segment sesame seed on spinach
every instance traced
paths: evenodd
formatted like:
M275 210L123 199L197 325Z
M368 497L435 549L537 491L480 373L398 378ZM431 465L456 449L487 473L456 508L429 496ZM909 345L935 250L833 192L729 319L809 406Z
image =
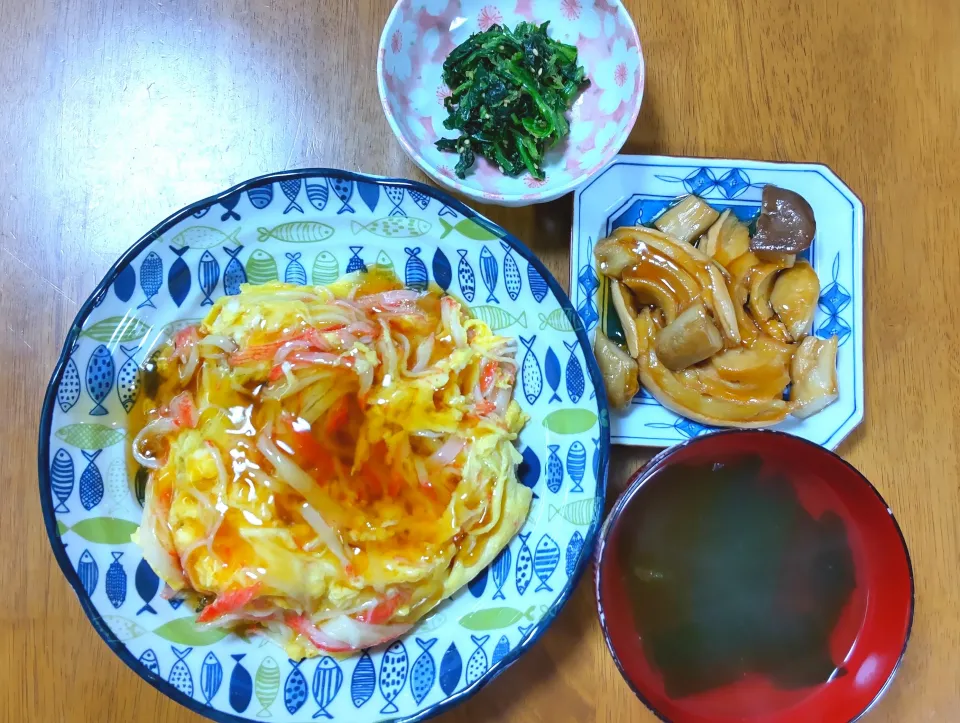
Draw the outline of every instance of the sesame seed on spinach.
M576 47L553 40L547 36L548 22L539 26L521 21L514 30L498 25L473 35L452 51L443 64L443 79L452 92L444 101L449 117L444 122L444 128L461 131L459 138L443 138L435 142L438 150L460 154L454 172L461 179L474 164L478 155L485 157L507 175L516 176L525 170L538 180L544 180L543 164L546 151L569 133L569 124L564 115L580 91L590 84L583 67L579 65Z

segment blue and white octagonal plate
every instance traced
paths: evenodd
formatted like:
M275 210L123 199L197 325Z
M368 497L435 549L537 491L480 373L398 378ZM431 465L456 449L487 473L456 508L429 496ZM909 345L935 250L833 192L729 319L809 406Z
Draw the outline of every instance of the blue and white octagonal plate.
M752 219L759 213L763 185L772 184L798 192L813 206L818 232L810 249L801 255L810 261L820 278L822 290L813 330L820 337L839 336L838 364L839 399L828 408L805 420L789 418L774 428L800 436L833 450L862 422L864 414L863 351L863 205L857 196L825 165L648 156L621 156L575 192L571 255L571 282L573 302L592 339L598 324L613 336L620 327L605 285L598 277L592 252L595 244L620 226L647 225L682 195L693 193L704 198L717 210L729 209L743 220ZM677 415L663 407L643 388L625 411L611 411L611 442L620 444L665 447L713 430Z
M463 700L506 669L546 629L570 594L587 561L602 516L609 444L606 400L584 328L558 283L523 244L449 195L422 184L331 170L305 170L254 179L176 213L135 244L110 271L74 320L45 398L39 436L39 479L44 521L55 556L95 628L122 660L154 687L189 708L218 721L328 719L355 722L423 720ZM347 658L320 657L295 664L271 643L195 629L189 606L160 598L160 582L129 538L139 523L144 481L127 467L127 415L140 391L138 366L150 350L187 321L200 319L219 295L237 293L241 284L274 280L321 284L374 264L391 268L411 286L431 280L467 302L495 331L520 338L517 400L531 418L518 440L524 460L519 477L535 494L529 517L518 536L483 573L396 644Z

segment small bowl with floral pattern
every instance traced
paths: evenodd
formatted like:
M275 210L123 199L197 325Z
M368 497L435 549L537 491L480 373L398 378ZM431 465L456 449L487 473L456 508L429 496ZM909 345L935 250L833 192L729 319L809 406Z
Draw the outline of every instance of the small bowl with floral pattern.
M575 189L613 159L625 143L639 113L644 89L644 63L639 38L632 18L619 0L399 0L388 18L380 40L377 65L379 93L387 121L406 152L423 171L442 186L481 202L507 206L521 206L553 200ZM443 128L447 113L443 101L451 92L444 82L442 64L451 51L473 34L498 24L513 28L520 22L549 23L550 38L577 46L579 61L590 81L567 113L571 133L547 153L543 181L525 173L513 178L502 173L496 165L480 157L462 180L454 174L457 156L437 149L434 142L443 137L455 138L458 133Z

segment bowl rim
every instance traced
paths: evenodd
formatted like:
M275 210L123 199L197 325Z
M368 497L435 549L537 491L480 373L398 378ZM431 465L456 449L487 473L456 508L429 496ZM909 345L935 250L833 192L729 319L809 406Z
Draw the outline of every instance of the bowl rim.
M916 589L912 562L907 544L901 528L892 510L880 493L864 474L837 453L801 437L780 431L767 429L726 429L702 436L689 439L660 451L631 475L625 488L620 494L602 526L594 552L594 596L601 628L606 646L621 676L636 696L655 717L665 723L673 723L650 702L624 668L615 650L605 614L601 589L602 563L610 533L634 495L652 476L653 471L667 459L685 448L718 436L747 435L788 438L799 442L811 448L812 454L818 450L836 458L861 480L887 510L902 547L907 566L910 589L908 620L902 647L892 670L875 695L860 712L846 723L856 723L874 708L888 690L902 665L910 638L915 617Z
M413 180L353 172L331 168L303 168L265 174L247 180L182 208L164 219L126 250L111 266L80 308L71 324L45 393L38 426L38 476L41 511L48 542L62 573L72 588L85 614L95 630L115 655L137 675L164 695L190 710L218 723L248 723L251 719L214 708L182 693L162 677L147 670L112 631L83 588L79 575L70 560L60 539L50 488L50 441L56 396L71 351L89 314L100 304L118 275L148 247L170 229L200 210L211 206L231 195L269 184L321 176L417 191L437 200L464 216L503 233L501 240L507 243L539 273L560 305L575 322L573 330L582 348L592 352L584 355L587 369L595 389L603 389L603 381L586 332L568 296L550 271L524 243L508 231L441 189ZM550 607L508 654L476 681L433 705L408 716L394 719L393 723L416 723L438 715L466 700L499 676L536 642L551 624L572 595L591 558L590 554L581 554L576 567ZM599 423L599 465L594 516L584 535L584 550L592 550L602 523L610 454L609 411L605 394L598 394L596 399Z
M479 202L515 207L550 202L575 190L593 177L619 156L636 124L641 109L646 88L646 66L643 49L634 19L621 0L607 0L628 22L631 32L631 39L640 56L640 92L636 96L630 119L619 143L614 143L598 163L557 187L545 187L541 190L524 193L498 194L478 190L466 185L458 179L452 179L436 171L416 149L401 130L388 101L384 70L384 63L388 39L388 31L392 29L402 5L413 0L397 0L385 22L378 44L376 71L378 92L385 117L395 137L410 159L433 180L446 188Z

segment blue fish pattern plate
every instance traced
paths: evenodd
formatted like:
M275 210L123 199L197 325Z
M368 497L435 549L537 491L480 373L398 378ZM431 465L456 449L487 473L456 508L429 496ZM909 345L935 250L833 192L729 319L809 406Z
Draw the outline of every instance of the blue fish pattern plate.
M83 306L70 331L46 394L39 436L40 493L46 529L56 558L95 628L116 654L148 683L185 706L218 722L271 719L280 723L325 719L355 723L425 720L467 698L510 666L546 629L570 595L586 564L602 515L609 454L608 410L585 328L556 280L522 242L449 195L416 182L321 169L289 172L258 178L181 210L141 239L118 261ZM514 397L531 419L518 439L521 483L533 489L532 507L520 532L477 581L434 610L399 642L337 660L324 656L289 664L275 645L194 627L194 611L161 595L162 584L130 539L139 523L145 476L126 466L128 412L140 391L139 365L180 328L203 317L218 297L238 293L240 284L282 279L295 282L330 283L343 274L372 267L390 267L411 288L436 283L461 299L500 334L518 338L518 364L523 366ZM541 314L548 324L534 326Z
M623 155L575 192L571 255L572 298L580 320L592 340L598 327L615 337L620 329L606 285L600 281L593 256L594 245L620 226L647 225L681 196L697 194L718 210L728 209L745 221L758 215L763 185L772 184L798 192L813 206L818 232L806 255L820 278L821 294L812 332L823 339L836 334L839 339L838 368L839 398L833 405L803 421L791 417L774 427L834 450L864 419L863 330L863 246L864 212L862 201L830 169L822 165L733 160ZM666 447L715 430L679 416L663 407L643 388L626 409L611 411L611 442L617 444Z

